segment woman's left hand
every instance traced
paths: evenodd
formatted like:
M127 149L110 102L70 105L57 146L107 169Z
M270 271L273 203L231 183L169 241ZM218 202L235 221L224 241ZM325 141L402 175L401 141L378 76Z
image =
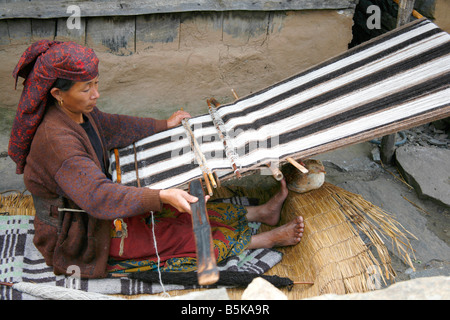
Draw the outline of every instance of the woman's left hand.
M164 189L160 191L160 198L162 203L169 204L176 208L180 212L186 212L192 214L191 207L190 209L190 204L198 201L198 198L189 194L189 193L183 190L173 188L175 189ZM205 198L205 203L211 198L208 194Z
M169 119L167 119L167 126L169 129L175 127L179 125L184 118L191 118L191 115L187 112L180 110L178 110L169 117Z

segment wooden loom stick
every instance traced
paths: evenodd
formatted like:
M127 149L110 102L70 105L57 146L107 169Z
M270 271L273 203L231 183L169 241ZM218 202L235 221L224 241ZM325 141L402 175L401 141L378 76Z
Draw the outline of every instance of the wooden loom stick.
M281 181L283 178L284 177L282 172L276 167L269 162L267 165L267 166L271 171L273 176L277 181Z
M136 143L133 143L134 159L135 165L136 177L137 185L140 189L141 185L140 182L138 166L137 155L135 144Z
M198 283L201 285L210 285L216 283L219 279L219 271L217 267L212 238L211 229L207 213L205 197L204 191L202 186L201 179L197 179L190 182L189 187L189 193L198 198L197 202L191 204L193 229L195 237L197 253L197 271Z
M234 89L231 89L233 95L236 100L240 99L239 98L239 97Z
M242 178L241 174L234 161L230 159L232 166L232 167L237 178L240 179ZM217 131L218 129L219 136L221 139L225 148L227 149L228 148L225 138L218 125L218 124L215 123L216 127ZM213 98L209 99L208 98L207 102L209 109L212 110L212 108L211 104L213 104L216 108L221 105ZM213 122L216 122L214 120L213 118Z
M0 285L11 287L13 287L14 283L4 282L0 282Z
M201 168L209 196L213 196L213 192L206 170L200 158L199 160L197 155L197 161L198 161ZM194 139L192 131L190 129L187 118L186 118L182 120L182 123L185 128L191 136L190 142L191 144L191 148L193 151L196 156L197 154L194 149L195 149L193 142L193 138ZM179 110L183 111L183 107ZM189 127L189 131L188 129ZM192 136L191 134L192 132Z
M305 167L301 165L296 161L293 158L289 157L285 159L294 166L303 173L308 173L309 171L309 170L305 168Z
M197 156L197 160L202 169L203 172L206 172L213 187L213 188L217 188L217 185L211 171L207 166L206 158L204 156L197 142L188 122L187 119L183 119L182 123L190 137L191 145L192 149L193 147L193 151Z
M282 180L284 176L283 176L282 172L278 168L274 166L270 163L268 163L267 166L270 170L272 174L275 179L275 180L280 181ZM234 97L237 101L239 98L239 97L234 89L232 88L231 90Z
M412 14L416 19L422 19L424 16L417 11L415 9L414 11L413 9ZM399 0L392 0L396 3L400 5Z
M119 156L118 150L116 147L114 150L116 165L117 181L120 185L121 181L121 172Z
M207 189L209 195L211 196L213 195L213 191L211 187L211 185L208 179L207 173L204 170L203 172L203 176Z

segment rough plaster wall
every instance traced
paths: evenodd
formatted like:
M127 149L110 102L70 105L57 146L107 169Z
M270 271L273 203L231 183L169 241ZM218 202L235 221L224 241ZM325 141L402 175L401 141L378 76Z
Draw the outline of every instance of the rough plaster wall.
M283 16L278 15L274 17L272 27L267 34L266 29L256 30L250 37L238 37L239 31L226 32L227 28L207 28L204 24L210 26L216 22L205 19L186 20L181 24L178 49L172 50L168 49L172 44L157 44L152 48L127 57L119 57L108 54L101 54L102 97L99 105L105 110L123 113L142 115L151 114L162 117L168 116L176 109L182 107L193 114L207 113L206 99L213 96L224 104L232 99L231 89L234 88L240 96L259 90L346 50L351 38L352 17L332 11L322 12L293 12Z
M282 13L255 13L249 21L235 13L223 20L219 15L204 14L186 15L182 20L170 41L136 42L137 53L125 56L117 56L100 47L94 47L100 59L100 83L101 97L97 103L100 108L108 112L165 118L181 107L195 115L207 112L206 98L214 97L224 104L232 100L231 88L234 88L241 97L270 85L345 51L352 37L352 11L319 10L321 11L301 11ZM17 91L13 90L14 83L11 74L20 56L28 45L7 45L0 49L0 101L0 107L16 108L20 96L21 84ZM237 19L240 23L233 23L233 19Z
M437 0L436 3L435 12L436 24L445 31L450 33L450 0Z

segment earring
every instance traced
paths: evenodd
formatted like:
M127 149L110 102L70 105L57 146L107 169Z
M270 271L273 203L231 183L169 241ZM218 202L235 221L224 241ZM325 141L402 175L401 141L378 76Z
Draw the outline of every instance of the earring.
M63 100L61 99L62 100L58 100L58 103L60 107L63 107Z

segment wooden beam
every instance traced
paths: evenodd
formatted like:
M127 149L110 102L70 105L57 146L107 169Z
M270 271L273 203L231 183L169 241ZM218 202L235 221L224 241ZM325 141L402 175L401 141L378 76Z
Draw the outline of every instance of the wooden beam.
M215 0L149 0L127 1L116 0L104 1L67 0L59 1L39 1L17 0L14 2L4 3L0 3L0 19L23 18L40 18L40 19L69 17L71 14L66 12L69 5L77 5L81 8L81 17L116 16L123 16L183 12L217 11L221 12L226 11L279 11L302 10L329 9L339 10L344 9L355 8L358 0L328 0L324 1L308 0L274 1L276 0L260 0L256 1L252 0L223 0L219 1Z
M399 0L399 7L397 19L397 27L400 27L410 22L410 19L412 15L414 8L415 0Z
M45 20L41 19L32 19L31 22L32 42L34 42L43 39L53 40L55 38L56 32L56 20L52 19L47 19Z
M197 253L197 265L198 283L201 285L211 285L215 283L219 280L219 271L216 264L216 260L209 219L207 211L204 191L202 185L201 179L190 181L189 188L189 193L198 198L197 202L191 204L193 229L195 238Z

